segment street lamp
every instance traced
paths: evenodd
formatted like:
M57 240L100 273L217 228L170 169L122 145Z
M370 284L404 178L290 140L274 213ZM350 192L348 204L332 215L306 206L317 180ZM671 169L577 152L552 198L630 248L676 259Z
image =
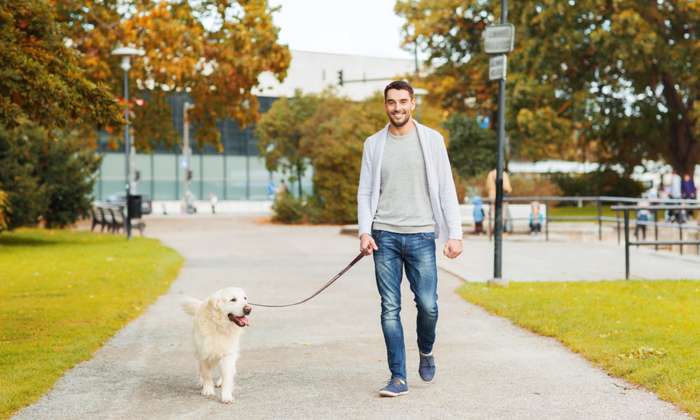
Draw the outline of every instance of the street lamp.
M188 111L194 108L194 105L188 102L184 102L183 107L183 160L182 165L184 170L183 189L184 192L182 206L183 211L191 215L195 210L190 189L192 176L191 163L191 150L189 136L189 131L190 125Z
M121 67L124 72L124 89L125 109L124 113L125 119L124 142L125 160L125 178L126 182L125 186L126 192L125 218L124 222L127 239L131 238L131 218L129 213L130 193L130 147L129 124L129 106L128 73L131 67L131 57L142 56L145 54L143 50L130 47L120 47L112 50L112 55L122 57Z

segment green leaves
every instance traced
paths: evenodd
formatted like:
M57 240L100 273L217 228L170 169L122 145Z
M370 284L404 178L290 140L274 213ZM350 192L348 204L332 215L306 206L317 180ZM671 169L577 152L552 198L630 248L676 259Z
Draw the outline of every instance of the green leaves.
M74 223L81 215L86 215L91 203L91 196L94 180L93 176L99 165L99 157L72 133L49 131L36 126L25 125L9 130L0 128L0 174L0 190L6 193L4 205L0 202L0 212L7 228L12 229L21 226L32 226L41 221L48 227L62 227Z
M280 204L278 217L282 219L297 220L303 216L288 217L296 212L305 212L308 220L319 223L348 223L356 220L356 199L363 145L366 138L383 127L386 123L382 96L376 95L362 102L356 102L334 96L333 92L326 92L320 95L305 95L297 91L294 97L278 99L257 125L258 144L261 155L265 157L268 170L282 170L293 175L296 180L309 166L313 165L313 195L304 206L290 198Z
M56 21L51 6L44 0L30 2L12 1L0 3L0 61L3 65L0 70L0 124L10 127L15 127L29 121L33 121L46 127L65 127L75 123L85 123L101 126L120 123L119 107L106 87L94 83L87 78L80 66L79 58L75 51L65 45L61 26Z
M443 124L449 130L449 138L448 153L453 167L463 179L470 178L485 173L496 167L496 137L494 131L480 127L475 118L459 113L455 113Z
M698 39L699 6L694 1L596 0L579 0L572 2L543 0L535 2L510 2L509 19L516 27L515 49L509 56L507 127L514 157L529 159L562 158L618 163L629 169L642 159L664 158L680 172L691 172L700 155L700 128L697 106L700 95L700 43ZM490 115L495 111L496 83L486 80L487 57L481 49L481 34L485 25L496 23L498 11L488 8L494 2L445 0L398 1L396 11L407 19L403 34L407 43L417 39L419 46L429 54L435 70L426 80L430 92L448 109L475 115ZM470 97L476 98L476 107L472 108L463 101Z

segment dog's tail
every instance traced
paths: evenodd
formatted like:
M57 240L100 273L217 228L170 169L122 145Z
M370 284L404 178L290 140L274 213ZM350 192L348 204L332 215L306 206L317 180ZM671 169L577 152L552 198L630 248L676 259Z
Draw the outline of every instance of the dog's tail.
M188 314L194 316L196 312L203 302L194 298L189 297L185 297L181 302L181 306L184 311Z

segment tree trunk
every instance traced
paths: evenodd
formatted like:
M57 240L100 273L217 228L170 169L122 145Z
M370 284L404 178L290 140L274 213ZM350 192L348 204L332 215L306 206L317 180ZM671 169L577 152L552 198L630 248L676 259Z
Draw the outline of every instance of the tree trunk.
M302 167L301 163L297 162L296 168L297 170L298 194L298 196L301 200L302 194Z
M686 174L694 177L694 170L700 154L700 145L693 134L692 125L692 121L690 117L693 105L693 99L689 98L687 107L677 91L673 82L667 74L663 74L662 79L664 88L663 93L669 112L670 137L669 150L670 162L678 174L682 176Z

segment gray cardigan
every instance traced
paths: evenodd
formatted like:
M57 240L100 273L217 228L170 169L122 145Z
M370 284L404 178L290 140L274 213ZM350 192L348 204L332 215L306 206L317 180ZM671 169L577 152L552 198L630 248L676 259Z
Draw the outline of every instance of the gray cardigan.
M443 243L448 239L462 239L461 214L457 198L455 186L443 137L440 133L413 120L416 126L419 139L424 158L431 205L436 224L436 237ZM358 219L359 235L366 233L371 233L372 223L379 203L381 164L389 127L388 123L383 129L366 139L364 143L360 177L357 199L358 207Z

